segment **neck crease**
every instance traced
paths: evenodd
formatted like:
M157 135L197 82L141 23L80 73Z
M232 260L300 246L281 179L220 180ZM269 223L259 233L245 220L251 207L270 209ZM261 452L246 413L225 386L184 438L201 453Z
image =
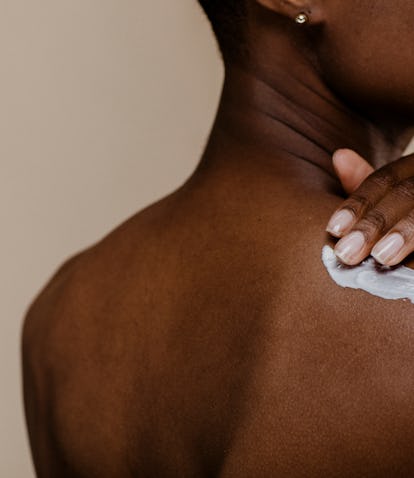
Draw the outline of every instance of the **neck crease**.
M339 100L319 78L310 65L301 64L289 71L273 65L271 78L267 77L266 72L258 68L254 71L234 66L227 68L223 91L212 137L219 135L222 142L225 137L250 150L252 154L271 156L280 161L284 158L293 157L307 162L335 177L331 159L334 151L340 148L351 148L358 152L377 168L401 156L407 143L407 134L403 137L394 135L360 116Z

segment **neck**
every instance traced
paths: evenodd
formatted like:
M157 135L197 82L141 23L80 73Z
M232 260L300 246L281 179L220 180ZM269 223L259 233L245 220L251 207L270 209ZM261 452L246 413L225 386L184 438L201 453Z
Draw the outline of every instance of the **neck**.
M227 68L220 105L210 140L202 163L214 161L229 154L229 150L235 147L246 152L249 158L266 158L271 161L282 163L294 159L305 161L333 176L332 153L339 148L351 148L366 158L376 169L400 157L405 149L413 133L411 129L397 126L397 122L392 122L392 125L380 124L366 118L349 108L334 95L319 77L316 71L305 61L290 62L289 67L272 63L270 71L257 65L253 68L245 68L234 66Z

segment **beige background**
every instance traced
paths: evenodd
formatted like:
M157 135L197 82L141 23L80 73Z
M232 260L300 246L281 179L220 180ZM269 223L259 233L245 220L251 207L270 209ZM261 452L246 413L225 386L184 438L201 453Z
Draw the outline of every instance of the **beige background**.
M198 160L216 107L222 75L221 65L207 25L194 0L3 0L0 18L0 160L1 170L0 211L2 224L0 288L1 292L0 367L0 477L15 478L33 477L24 428L20 390L19 337L22 316L30 300L64 258L93 242L137 210L177 187L190 174Z

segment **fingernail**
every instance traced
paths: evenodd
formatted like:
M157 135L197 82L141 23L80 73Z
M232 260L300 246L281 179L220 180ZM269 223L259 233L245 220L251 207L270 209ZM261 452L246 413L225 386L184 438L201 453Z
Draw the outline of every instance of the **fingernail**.
M403 247L405 242L404 239L400 233L393 233L381 240L372 250L371 254L380 264L385 264L395 258Z
M326 231L330 233L335 236L339 236L351 226L354 220L354 215L350 211L346 209L341 209L343 210L338 211L333 215L328 224Z
M335 254L342 262L347 263L353 262L361 252L365 244L365 237L362 232L358 231L354 231L340 240L337 244L335 248Z

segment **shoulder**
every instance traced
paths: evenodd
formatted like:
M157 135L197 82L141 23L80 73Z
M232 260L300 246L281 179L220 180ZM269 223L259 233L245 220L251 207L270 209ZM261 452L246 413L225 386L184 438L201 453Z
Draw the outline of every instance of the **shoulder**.
M91 246L69 258L60 265L33 300L26 313L22 331L23 353L36 350L41 351L46 343L53 345L59 339L58 334L65 334L67 329L78 330L87 326L96 315L105 313L105 309L109 309L116 293L119 297L128 288L140 289L139 277L142 270L146 268L145 264L155 258L157 245L160 239L160 233L166 212L165 204L168 200L164 199L127 219Z
M52 351L46 346L53 342L57 327L65 315L70 304L76 301L77 292L81 289L84 281L83 265L86 260L87 252L81 252L71 257L62 264L43 287L31 303L25 315L22 331L22 341L23 363L26 372L36 369L40 370L43 360L54 360L48 353Z

